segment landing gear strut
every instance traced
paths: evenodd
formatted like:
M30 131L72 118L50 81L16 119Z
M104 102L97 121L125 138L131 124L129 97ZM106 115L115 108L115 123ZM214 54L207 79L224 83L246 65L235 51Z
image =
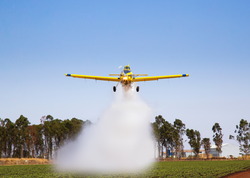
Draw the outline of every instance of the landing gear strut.
M119 81L116 86L113 86L113 91L116 92L116 89L119 83Z
M139 86L137 86L136 89L137 92L139 92Z

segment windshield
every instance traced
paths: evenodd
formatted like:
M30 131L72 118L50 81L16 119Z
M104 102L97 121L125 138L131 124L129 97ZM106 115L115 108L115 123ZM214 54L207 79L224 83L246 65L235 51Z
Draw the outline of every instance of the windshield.
M132 71L128 70L124 70L124 74L130 73Z

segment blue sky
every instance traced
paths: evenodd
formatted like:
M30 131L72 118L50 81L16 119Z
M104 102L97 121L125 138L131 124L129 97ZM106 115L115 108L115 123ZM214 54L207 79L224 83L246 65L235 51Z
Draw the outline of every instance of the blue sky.
M235 126L243 118L250 121L250 93L249 71L250 63L250 1L243 1L146 1L21 1L12 1L2 0L0 4L0 114L1 119L10 118L13 122L22 114L28 118L32 124L38 124L41 116L50 114L56 118L65 119L74 117L95 122L103 111L112 101L115 94L111 89L116 83L68 78L63 75L69 73L106 76L110 73L119 73L118 66L130 64L133 73L146 73L150 75L165 75L189 73L191 77L185 78L139 83L140 89L139 95L153 108L155 116L161 114L166 120L173 122L175 118L179 118L185 123L187 128L192 128L200 131L202 137L212 137L211 127L216 121L220 124L223 130L225 142L237 143L228 139L228 135L233 133Z

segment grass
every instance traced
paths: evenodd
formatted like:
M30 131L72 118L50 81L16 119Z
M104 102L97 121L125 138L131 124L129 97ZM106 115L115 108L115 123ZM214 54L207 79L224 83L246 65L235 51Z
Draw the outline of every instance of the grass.
M0 166L0 177L6 178L23 177L57 177L63 178L86 177L144 177L155 177L153 178L160 177L221 177L235 172L244 171L250 168L250 161L244 160L246 161L192 161L170 162L159 162L154 165L148 170L142 173L136 175L132 174L121 175L99 175L87 174L83 175L77 174L69 174L57 173L52 165L26 165L4 166Z

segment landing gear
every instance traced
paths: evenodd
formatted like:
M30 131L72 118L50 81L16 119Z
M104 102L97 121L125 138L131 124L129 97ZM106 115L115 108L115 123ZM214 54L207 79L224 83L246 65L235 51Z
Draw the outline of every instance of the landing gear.
M116 92L116 88L117 87L113 86L113 91Z
M139 86L137 86L136 89L137 92L139 92Z

